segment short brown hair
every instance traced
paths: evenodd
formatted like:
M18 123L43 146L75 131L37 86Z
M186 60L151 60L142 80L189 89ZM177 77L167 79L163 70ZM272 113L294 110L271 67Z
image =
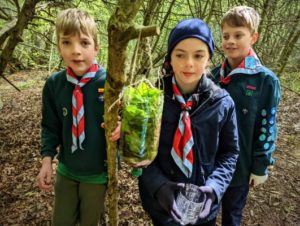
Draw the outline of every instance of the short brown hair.
M250 29L251 34L258 31L258 29L260 21L260 15L258 14L256 10L251 7L245 6L236 6L228 11L223 17L221 21L221 28L223 28L224 24L228 24L229 26L236 27L246 27Z
M62 32L65 35L75 34L81 32L87 35L91 35L95 43L95 46L98 46L97 35L97 27L95 22L93 18L86 12L76 8L70 8L72 9L67 9L60 12L57 17L56 22L56 26L57 44L59 41L59 36Z

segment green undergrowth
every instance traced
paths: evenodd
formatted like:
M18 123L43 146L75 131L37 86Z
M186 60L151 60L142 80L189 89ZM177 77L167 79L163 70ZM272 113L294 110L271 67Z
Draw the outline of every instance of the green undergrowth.
M286 88L295 92L299 94L300 94L300 72L293 72L289 73L284 73L280 78L280 80L282 87Z

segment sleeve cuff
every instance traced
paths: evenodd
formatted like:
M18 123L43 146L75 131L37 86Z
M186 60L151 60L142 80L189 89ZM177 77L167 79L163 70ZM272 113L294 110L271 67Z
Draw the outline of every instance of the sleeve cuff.
M221 194L216 191L218 191L218 187L219 187L217 183L215 181L211 180L207 180L206 184L204 185L212 187L213 190L216 196L217 203L218 203L220 202L222 197L221 198Z
M57 154L50 151L42 151L41 154L42 158L50 156L52 159L52 161L55 156Z
M259 161L258 160L254 160L253 163L252 170L251 168L251 173L256 175L261 176L268 174L267 166L268 168L268 166L263 164Z

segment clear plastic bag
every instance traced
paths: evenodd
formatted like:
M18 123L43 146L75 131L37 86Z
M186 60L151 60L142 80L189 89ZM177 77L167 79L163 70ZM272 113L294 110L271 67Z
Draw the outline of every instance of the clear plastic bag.
M153 86L148 82L142 81L137 87L129 86L124 90L123 99L122 128L122 132L121 147L123 160L127 163L135 167L144 167L150 164L154 159L156 155L159 141L163 103L163 91Z

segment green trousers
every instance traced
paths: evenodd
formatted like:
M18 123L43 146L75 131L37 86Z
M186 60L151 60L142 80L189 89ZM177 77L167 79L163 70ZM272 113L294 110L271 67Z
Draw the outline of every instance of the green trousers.
M55 187L55 198L53 218L53 226L74 226L79 224L81 226L97 226L101 215L104 213L104 204L106 188L106 185L94 184L89 184L83 183L69 179L57 173Z

